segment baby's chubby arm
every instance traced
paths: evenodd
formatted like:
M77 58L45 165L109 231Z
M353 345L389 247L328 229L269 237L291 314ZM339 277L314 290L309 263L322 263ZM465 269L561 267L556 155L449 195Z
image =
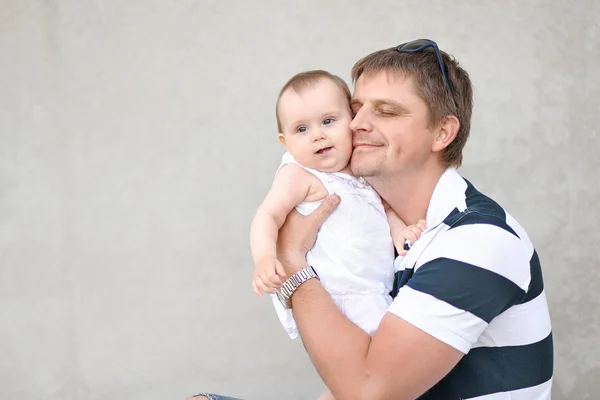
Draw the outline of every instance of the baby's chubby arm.
M408 240L410 247L418 240L422 233L426 228L426 220L419 220L417 224L408 226L405 223L391 208L387 203L383 201L384 207L390 228L393 243L399 255L403 256L407 253L407 249L405 248L405 244Z
M253 280L253 288L258 297L262 297L261 291L267 293L274 293L274 288L281 286L282 280L286 275L281 265L276 258L276 247L278 232L290 212L310 195L320 188L316 186L321 183L315 176L295 164L288 164L279 170L269 191L256 213L253 219L250 230L250 246L255 268Z

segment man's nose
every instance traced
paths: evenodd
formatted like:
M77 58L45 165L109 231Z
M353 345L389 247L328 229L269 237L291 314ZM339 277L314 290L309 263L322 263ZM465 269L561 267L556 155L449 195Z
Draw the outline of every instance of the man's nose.
M371 125L369 120L368 113L365 107L361 107L356 113L350 124L350 128L353 132L364 131L369 131Z

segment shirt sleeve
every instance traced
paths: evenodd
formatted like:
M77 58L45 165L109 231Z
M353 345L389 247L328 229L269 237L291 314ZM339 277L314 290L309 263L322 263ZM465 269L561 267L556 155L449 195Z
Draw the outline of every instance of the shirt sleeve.
M524 246L519 237L507 230L490 224L472 224L468 223L439 234L422 253L415 265L413 274L400 289L389 311L431 335L466 354L472 348L491 320L522 299L530 282L529 249Z

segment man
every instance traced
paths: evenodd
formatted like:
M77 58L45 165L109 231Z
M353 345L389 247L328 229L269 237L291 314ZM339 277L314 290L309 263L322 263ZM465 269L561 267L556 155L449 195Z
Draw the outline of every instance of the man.
M364 177L399 216L409 225L426 218L427 228L403 259L398 259L393 303L372 338L348 320L335 306L306 262L306 253L314 244L319 227L340 201L336 195L329 196L315 212L305 217L292 212L280 232L278 256L289 278L281 299L291 305L303 342L318 372L336 399L420 399L535 400L550 399L553 370L553 341L539 258L524 229L495 202L478 191L457 172L469 132L472 107L472 87L467 73L431 40L416 40L397 47L376 52L357 62L351 71L355 89L352 102L353 113L354 150L351 163L353 173Z

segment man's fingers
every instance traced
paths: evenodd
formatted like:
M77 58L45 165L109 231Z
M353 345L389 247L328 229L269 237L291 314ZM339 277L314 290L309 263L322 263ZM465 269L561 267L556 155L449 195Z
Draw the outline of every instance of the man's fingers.
M325 221L335 210L338 206L340 202L340 197L336 194L327 196L320 205L311 215L315 223L320 227Z

